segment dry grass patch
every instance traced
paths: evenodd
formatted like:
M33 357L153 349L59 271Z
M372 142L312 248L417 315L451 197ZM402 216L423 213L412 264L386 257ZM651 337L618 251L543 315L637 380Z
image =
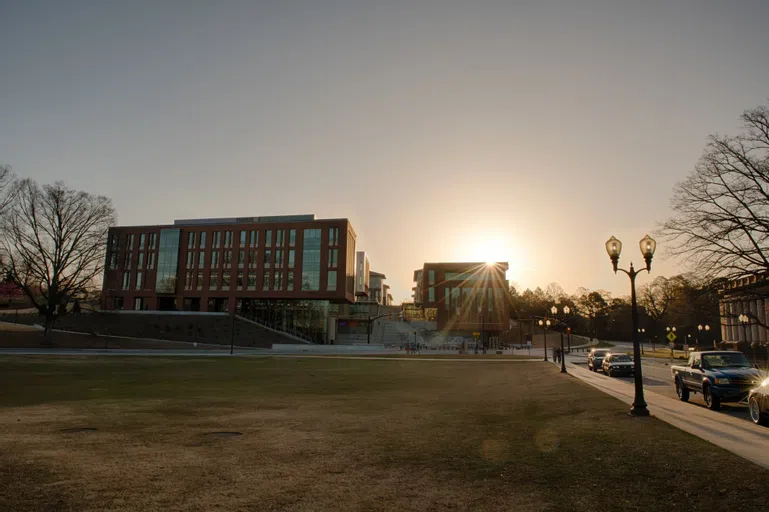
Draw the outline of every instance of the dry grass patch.
M462 362L437 362L415 365L409 362L320 359L198 359L130 358L78 359L0 358L0 371L11 385L0 390L0 510L305 510L610 510L616 506L598 498L610 493L623 510L655 510L676 507L702 511L716 503L728 504L730 510L762 508L769 472L656 420L627 418L625 405L543 364L469 364ZM714 460L734 470L720 475L721 485L704 487L687 497L680 463L705 465ZM217 431L241 431L242 437L220 438L205 434ZM61 429L82 426L97 428L94 432L64 434Z

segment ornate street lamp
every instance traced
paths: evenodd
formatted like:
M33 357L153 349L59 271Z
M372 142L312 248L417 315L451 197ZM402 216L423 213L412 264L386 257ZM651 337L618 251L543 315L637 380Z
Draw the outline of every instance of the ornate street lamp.
M650 273L652 257L656 249L656 242L647 235L639 242L640 250L646 264L645 268L638 271L634 269L632 261L628 270L617 268L622 247L622 243L613 236L605 244L606 250L611 260L614 272L620 270L627 274L631 283L631 307L634 357L635 367L634 377L635 385L635 397L630 414L636 416L648 416L649 412L644 398L640 346L638 332L638 313L635 282L636 277L643 269Z
M700 324L696 327L701 334L704 330L706 333L710 331L710 326L707 324L703 326L704 325ZM714 345L714 349L716 346L715 338L713 343Z
M551 326L551 321L548 319L539 319L538 324L544 331L544 361L546 362L548 361L547 350L547 329Z
M565 366L564 347L564 338L563 331L561 331L560 336L561 345L560 349L561 369L561 373L568 373ZM553 316L556 320L556 322L560 323L564 328L567 327L565 323L557 319L557 316L559 311L557 306L553 305L550 310ZM570 309L566 304L563 308L564 315L569 315Z
M646 329L644 328L639 328L638 331L640 333L641 353L642 354L644 353L644 349L643 342L644 342Z

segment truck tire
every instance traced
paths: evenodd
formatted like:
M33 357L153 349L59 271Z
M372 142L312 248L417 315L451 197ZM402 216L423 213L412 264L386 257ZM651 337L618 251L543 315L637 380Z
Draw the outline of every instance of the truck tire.
M703 388L703 396L706 404L708 408L714 411L719 410L721 405L719 397L713 395L711 389L709 385L705 385Z
M678 375L675 380L676 392L678 397L680 401L687 402L690 397L690 393L688 389L684 385L680 377Z

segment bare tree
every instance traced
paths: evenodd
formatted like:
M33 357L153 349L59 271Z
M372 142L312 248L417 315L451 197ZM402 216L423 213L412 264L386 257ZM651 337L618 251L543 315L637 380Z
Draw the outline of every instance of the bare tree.
M9 165L0 165L0 217L3 213L5 211L10 200L10 196L9 191L14 180L14 176Z
M564 290L557 282L552 282L548 284L545 290L545 293L548 299L554 303L559 303L563 298L568 297Z
M712 136L692 174L675 187L672 202L673 216L664 223L660 231L661 238L666 241L669 253L680 258L699 273L710 278L722 277L731 279L752 275L765 275L769 270L769 108L762 106L742 113L743 131L736 136Z
M108 227L116 222L116 214L110 199L66 188L62 183L42 186L31 180L23 180L12 186L11 197L3 222L5 234L0 243L7 256L4 266L13 283L19 286L45 319L46 339L58 315L66 314L66 307L71 298L82 293L103 273Z
M656 278L650 283L644 285L639 288L639 304L644 308L647 315L652 318L655 322L660 323L668 316L677 298L677 288L672 280L661 276Z

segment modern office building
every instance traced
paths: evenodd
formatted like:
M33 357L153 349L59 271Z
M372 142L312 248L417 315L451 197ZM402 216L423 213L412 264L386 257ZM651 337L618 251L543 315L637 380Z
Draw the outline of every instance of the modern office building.
M414 273L415 278L420 278L421 282L417 282L415 289L421 291L421 301L426 313L433 308L438 330L464 336L472 335L484 342L508 329L509 319L509 304L507 298L509 286L506 275L509 265L505 261L493 264L481 263L425 263L422 269Z
M412 289L412 300L415 305L420 305L422 302L422 269L416 269L413 274L413 281L416 285Z
M370 263L366 251L358 251L356 254L355 279L355 295L358 301L367 301L370 296Z
M384 282L386 278L385 274L373 271L369 271L370 285L370 300L381 305L386 305L386 287L389 288Z
M122 309L175 310L211 312L233 312L289 332L295 332L320 342L333 338L335 326L332 316L339 306L355 302L355 232L347 219L315 219L314 215L176 220L172 225L110 227L102 295L102 308L106 310Z

